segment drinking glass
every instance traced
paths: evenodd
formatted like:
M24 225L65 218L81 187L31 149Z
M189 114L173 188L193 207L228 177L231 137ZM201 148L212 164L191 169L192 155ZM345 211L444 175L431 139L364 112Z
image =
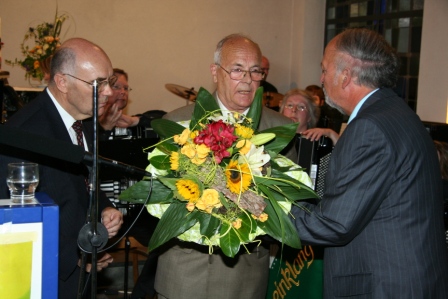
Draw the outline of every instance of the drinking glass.
M38 164L34 163L21 162L19 163L12 163L8 164L7 184L10 190L12 203L26 203L33 202L35 195L35 191L37 186L39 182L39 175Z

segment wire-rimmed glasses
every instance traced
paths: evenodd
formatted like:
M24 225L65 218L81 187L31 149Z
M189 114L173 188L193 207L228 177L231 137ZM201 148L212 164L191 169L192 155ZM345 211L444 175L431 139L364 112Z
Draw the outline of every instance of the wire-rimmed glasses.
M113 85L112 88L113 90L118 91L125 90L123 91L128 92L132 91L132 87L131 89L129 86Z
M219 64L215 64L218 66L222 69L227 73L228 73L231 79L233 80L237 80L237 81L241 80L245 77L248 72L250 75L251 80L254 81L259 82L257 81L262 81L265 75L266 74L262 71L257 69L255 70L243 70L239 68L234 68L229 71L224 68Z
M297 105L291 104L287 104L283 107L292 111L302 111L302 112L308 109L307 108L305 105L301 104L295 104Z
M108 78L109 79L100 80L96 79L98 80L97 84L98 88L99 91L103 91L106 86L109 85L111 88L115 84L118 78L117 76L113 75ZM88 84L92 86L94 86L94 83L79 78L67 73L63 73L63 75L66 75L71 77Z

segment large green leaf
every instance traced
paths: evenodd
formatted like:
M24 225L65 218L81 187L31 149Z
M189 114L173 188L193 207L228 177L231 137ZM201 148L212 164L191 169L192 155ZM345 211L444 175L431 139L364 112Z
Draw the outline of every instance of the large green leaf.
M198 211L188 212L184 203L179 202L175 200L168 208L162 216L158 223L156 228L150 240L148 249L151 251L173 238L178 236L183 233L194 225L198 220Z
M173 192L164 185L158 180L154 179L152 184L150 180L144 180L140 181L123 191L119 196L120 200L134 203L138 203L143 204L146 200L150 191L151 191L150 198L150 203L167 203L172 201ZM151 189L151 184L152 186L152 192Z
M178 145L175 144L173 139L171 138L172 139L167 139L157 144L156 147L158 149L162 152L169 156L172 152L176 152L178 149Z
M239 216L242 220L242 224L240 228L236 230L235 230L240 239L241 243L246 243L250 241L250 234L255 232L255 231L257 227L257 221L250 216L249 214L243 213Z
M198 125L202 120L205 115L213 111L220 111L219 105L214 97L204 88L200 87L196 98L195 105L192 117L190 123L190 130L197 130L199 129Z
M273 199L280 201L284 201L286 197L291 201L306 199L318 198L318 195L309 187L299 181L292 178L282 173L280 173L276 170L273 170L273 172L275 179L267 177L254 177L255 182L258 186L262 185L270 189L273 193Z
M170 160L170 156L164 155L159 155L157 156L153 156L150 160L150 164L157 169L162 170L169 170L171 166Z
M261 116L262 106L263 106L262 101L263 91L263 87L259 87L256 91L253 102L251 105L247 115L248 118L252 119L252 129L255 130L258 128Z
M220 247L224 254L229 257L233 257L238 253L240 246L240 239L239 237L235 231L230 225L226 223L222 223L220 231L220 234L223 235L220 239Z
M205 236L205 237L210 238L216 234L218 228L221 223L221 221L217 218L208 213L200 213L198 219L200 223L200 233Z
M271 151L277 154L285 148L291 141L294 138L298 123L291 123L284 125L275 127L263 130L259 133L273 133L276 135L275 139L264 145L265 151Z
M166 119L156 119L151 122L151 125L154 131L162 138L169 138L175 135L181 134L185 128L181 125L173 121Z
M301 246L300 240L297 231L289 217L283 210L281 206L275 200L271 200L267 199L267 205L264 211L270 216L267 221L259 223L258 226L263 229L266 233L279 241L291 247L299 249ZM270 190L264 186L259 186L263 193L267 194L271 198L272 198Z

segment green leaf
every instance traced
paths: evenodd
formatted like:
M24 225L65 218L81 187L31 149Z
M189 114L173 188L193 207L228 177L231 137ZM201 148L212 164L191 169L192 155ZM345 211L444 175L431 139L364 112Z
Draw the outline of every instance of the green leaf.
M142 180L133 185L122 192L119 196L120 200L134 203L138 203L143 204L146 200L151 189L151 180ZM154 179L152 183L152 191L150 195L150 203L168 203L172 201L173 196L173 192L164 185L158 180Z
M274 140L264 145L265 151L270 151L274 152L278 154L282 150L289 144L294 137L297 129L297 123L288 124L267 129L260 132L261 133L273 133L277 136Z
M165 186L174 191L177 190L176 183L179 179L179 178L160 177L159 177L158 178Z
M185 128L181 125L173 121L166 119L155 119L151 121L151 125L154 131L162 138L169 138L175 135L181 134Z
M233 257L238 253L240 246L240 240L237 234L234 229L230 225L226 223L222 223L221 229L220 230L220 234L223 235L220 239L220 245L221 249L226 256L234 258Z
M270 216L267 221L258 223L259 227L263 229L266 233L279 241L291 247L299 249L301 246L300 240L297 231L289 217L283 210L281 206L275 200L271 200L272 196L268 188L264 186L259 186L263 193L268 195L267 205L264 211Z
M157 144L156 147L158 149L167 155L171 155L171 152L175 152L178 150L178 146L174 143L173 139L167 139Z
M155 156L150 159L150 164L154 167L160 170L169 170L171 166L170 159L170 157L165 155L157 155L159 156Z
M284 201L286 197L291 201L295 201L305 199L319 198L318 197L314 190L297 180L291 177L277 171L278 170L273 170L273 172L275 179L267 177L254 177L255 183L259 186L264 186L272 191L272 195L274 200L280 201Z
M261 116L262 107L263 107L262 101L263 91L263 87L259 87L256 91L253 102L251 105L247 115L248 118L252 119L252 128L255 132L258 128Z
M257 227L257 221L247 214L243 212L240 216L242 223L241 227L239 229L235 229L233 228L239 237L241 242L246 243L250 241L250 233L254 233Z
M198 125L207 114L213 111L220 111L219 105L214 97L204 88L200 87L196 98L195 105L192 117L190 123L190 130L198 130Z
M217 218L207 213L202 213L198 216L198 220L200 223L200 233L208 238L210 238L216 234L218 228L221 223L221 221Z
M194 225L198 220L198 211L188 212L184 203L176 201L171 204L162 216L158 223L156 228L150 240L149 245L149 251L153 250L158 247L162 245L171 239L178 236L183 233Z

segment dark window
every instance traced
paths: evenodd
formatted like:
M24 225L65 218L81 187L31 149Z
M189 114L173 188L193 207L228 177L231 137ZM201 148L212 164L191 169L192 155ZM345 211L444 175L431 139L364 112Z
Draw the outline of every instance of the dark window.
M346 28L362 27L371 29L376 31L383 35L386 39L397 51L401 62L396 91L408 104L414 111L416 110L417 96L417 89L419 70L424 0L327 0L326 9L326 20L325 45L335 36Z

